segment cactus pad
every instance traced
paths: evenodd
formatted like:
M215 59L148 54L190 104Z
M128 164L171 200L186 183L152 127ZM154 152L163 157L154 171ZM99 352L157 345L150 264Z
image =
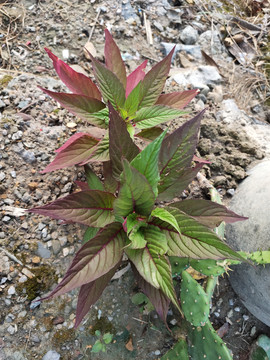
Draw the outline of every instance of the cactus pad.
M190 259L190 264L192 267L192 268L196 270L202 274L209 276L218 276L223 274L227 269L226 270L226 265L224 266L220 265L221 263L215 260L209 259L200 260Z
M177 343L174 345L172 349L168 351L165 355L162 356L161 360L178 360L176 359L183 360L189 360L187 343L186 342L184 339L179 339Z

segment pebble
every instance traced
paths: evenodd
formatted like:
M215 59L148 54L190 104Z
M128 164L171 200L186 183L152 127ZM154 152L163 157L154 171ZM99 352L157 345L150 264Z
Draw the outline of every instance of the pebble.
M17 331L17 325L15 324L14 326L10 325L7 329L7 331L10 335L14 335Z
M20 131L18 131L12 135L12 140L15 141L16 141L22 138L23 134L23 132L19 130Z
M57 240L52 240L51 244L52 243L53 254L56 255L60 252L61 248L61 245L59 241Z
M66 257L69 253L69 248L65 248L61 251L63 252L63 256Z
M12 219L8 216L4 216L2 220L4 223L7 223Z
M25 162L30 164L34 164L37 160L33 152L26 150L24 150L20 153L19 154Z
M12 178L16 178L16 171L11 171L10 174Z
M57 352L53 350L49 350L43 357L42 360L59 360L60 358L60 354Z
M38 255L42 258L47 259L51 257L51 252L46 248L45 248L41 242L38 242L38 247L37 251Z
M38 230L40 230L40 231L46 227L46 224L42 223L39 223L38 226Z
M32 301L30 305L30 309L32 310L38 307L41 303L41 301L37 301L41 298L39 297L36 298Z
M23 283L27 281L28 279L26 275L22 275L19 279L19 283Z
M256 326L254 326L251 328L250 335L252 338L255 334L257 330L256 327Z
M153 353L157 356L161 354L160 350L157 350Z
M14 286L12 285L11 285L8 290L8 294L10 295L14 295L16 292L16 290Z
M247 315L243 315L243 317L244 321L245 321L249 320L249 316Z
M2 181L6 178L6 174L4 172L0 172L0 181Z
M65 60L69 59L70 55L69 50L67 49L63 49L62 52L63 59Z
M191 45L195 44L198 39L199 35L198 36L198 31L193 28L193 27L189 25L185 27L180 34L180 39L183 43L187 45Z
M240 312L240 308L239 307L235 307L234 310L236 312Z
M64 247L66 245L68 240L66 236L61 236L63 237L59 237L59 240L62 247Z
M19 311L18 318L23 318L27 315L27 311L26 310L24 310L20 312Z
M227 190L227 194L231 196L234 196L235 192L235 189L232 188Z
M234 305L234 300L233 299L229 299L229 305L232 306Z

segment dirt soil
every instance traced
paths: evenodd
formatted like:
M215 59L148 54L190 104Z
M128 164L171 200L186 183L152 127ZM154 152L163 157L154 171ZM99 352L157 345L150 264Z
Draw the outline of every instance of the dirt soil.
M113 280L77 330L73 329L76 306L76 291L42 303L33 303L32 300L49 292L61 278L81 244L84 229L78 225L65 224L42 217L26 213L25 209L44 204L70 193L76 188L75 180L83 180L83 173L80 167L62 170L47 174L39 173L53 160L55 149L59 147L75 132L85 130L86 125L62 108L42 92L38 86L57 91L68 91L57 78L51 62L43 48L47 47L71 65L75 65L92 77L90 63L82 49L90 37L99 59L103 61L104 29L108 28L119 46L130 72L145 59L149 60L148 69L164 56L161 42L179 43L179 31L190 23L201 33L214 27L220 30L220 24L200 1L113 1L25 0L0 2L1 31L0 108L1 131L0 138L0 205L1 211L0 246L0 360L61 359L65 360L86 359L141 359L159 359L173 344L175 340L154 312L143 309L132 303L131 298L138 291L130 270L119 274L119 278ZM252 135L259 123L269 130L269 109L257 96L260 89L246 88L246 97L237 96L238 79L247 75L250 67L241 65L224 46L224 51L216 55L223 77L219 87L213 86L209 95L202 92L188 107L190 114L168 125L172 129L204 107L208 107L203 121L197 155L211 161L201 172L218 188L227 204L238 185L246 176L246 169L270 154L266 139L259 140ZM259 321L246 310L231 288L227 276L220 278L212 303L211 321L234 354L234 359L247 360L251 344L261 334L270 335L270 329ZM232 124L225 121L218 121L217 114L222 111L222 99L233 99L244 113L243 118ZM90 350L97 339L94 330L113 333L114 340L105 353L94 354ZM207 192L195 181L182 196L202 197L209 198ZM143 14L150 20L154 40L153 45L148 45ZM181 321L171 308L168 317L168 324L173 329ZM171 91L185 90L170 76L166 88ZM206 62L203 58L199 60L186 54L187 60L195 67ZM184 60L176 56L173 66L174 72L183 67ZM247 132L251 123L253 132Z

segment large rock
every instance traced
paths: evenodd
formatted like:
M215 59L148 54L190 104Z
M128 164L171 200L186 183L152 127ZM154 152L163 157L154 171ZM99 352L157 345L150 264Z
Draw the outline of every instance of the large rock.
M230 209L239 214L248 217L248 220L236 223L232 225L227 225L226 230L227 243L237 250L241 250L250 252L258 250L268 250L270 246L270 160L261 162L257 165L248 173L249 175L239 187L230 205ZM252 266L248 264L243 264L235 266L230 274L230 281L233 288L249 311L266 325L270 326L270 265L262 266Z

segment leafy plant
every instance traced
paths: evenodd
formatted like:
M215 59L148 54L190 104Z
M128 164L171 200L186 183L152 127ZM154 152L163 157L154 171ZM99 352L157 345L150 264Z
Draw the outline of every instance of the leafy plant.
M106 352L106 346L112 342L113 338L113 334L109 333L105 333L104 335L101 335L101 333L98 329L97 331L96 329L95 334L98 338L92 348L91 352L96 353L103 351L101 352Z
M167 57L157 64L145 75L145 71L147 64L146 60L128 76L120 52L109 31L105 29L105 66L91 55L93 73L98 86L88 77L74 70L52 53L49 49L44 48L52 60L55 69L59 77L72 93L55 92L41 88L46 93L75 115L89 123L89 133L79 132L75 134L62 146L56 150L57 154L53 162L44 169L43 173L75 165L81 165L93 161L104 161L109 160L109 149L108 134L109 120L108 101L112 104L113 108L120 114L130 135L145 139L152 140L161 134L162 130L158 125L181 116L186 113L181 110L198 94L196 89L180 92L175 92L168 94L161 94L169 72L173 49ZM92 126L100 128L98 132Z

